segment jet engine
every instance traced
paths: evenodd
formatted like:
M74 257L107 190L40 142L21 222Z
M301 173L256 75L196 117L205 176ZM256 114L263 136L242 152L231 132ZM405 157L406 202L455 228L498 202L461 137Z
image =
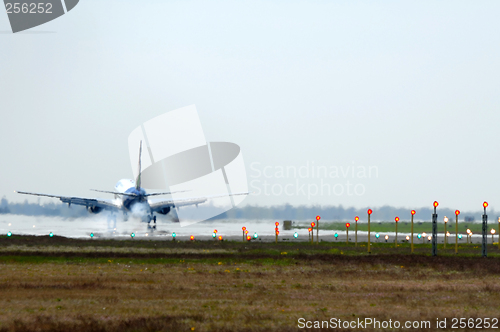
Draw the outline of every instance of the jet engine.
M103 209L102 207L92 206L94 207L89 207L88 210L91 214L92 213L96 214L102 211Z
M166 208L162 208L162 209L155 212L165 215L169 213L171 209L171 207L164 207Z

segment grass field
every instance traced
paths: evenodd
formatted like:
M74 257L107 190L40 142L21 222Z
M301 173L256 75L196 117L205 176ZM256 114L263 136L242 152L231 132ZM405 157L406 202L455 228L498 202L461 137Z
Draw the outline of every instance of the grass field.
M430 245L416 245L416 254L410 256L408 245L375 244L371 255L367 255L365 246L356 247L342 243L322 243L315 245L300 243L184 242L89 240L75 240L56 237L14 237L0 239L0 331L298 331L298 319L315 320L374 318L381 320L429 320L435 328L436 318L448 320L448 329L452 318L497 318L500 311L500 250L489 245L489 258L478 258L481 249L476 245L461 245L459 256L450 249L440 249L438 257L429 257Z
M320 230L331 230L346 231L345 223L348 222L351 224L350 230L354 229L355 225L355 221L337 222L320 222L319 226ZM377 232L381 233L388 232L395 232L395 221L391 222L371 222L370 229L371 227L371 232ZM458 232L464 235L466 234L466 230L469 229L475 234L480 234L482 230L482 223L468 223L461 221L458 225ZM414 234L425 232L428 234L432 233L432 222L414 222ZM398 232L405 233L411 233L411 223L408 221L400 221L398 224ZM450 217L450 220L447 224L446 230L454 234L456 225L453 217ZM438 223L438 233L444 233L445 227L443 220L441 218ZM358 231L367 231L368 227L367 223L358 222ZM493 227L497 233L498 231L498 223L490 221L488 227L488 233ZM294 228L302 228L302 229L310 227L307 224L294 226ZM494 234L496 239L498 234Z

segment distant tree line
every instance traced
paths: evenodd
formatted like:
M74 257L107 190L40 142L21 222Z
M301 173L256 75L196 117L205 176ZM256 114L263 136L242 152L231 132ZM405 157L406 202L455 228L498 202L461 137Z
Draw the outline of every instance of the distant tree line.
M30 203L26 200L21 203L8 202L6 198L2 198L0 201L0 214L11 214L33 216L58 216L66 218L72 218L85 217L89 215L85 207L72 205L70 208L65 204L57 202L51 202L42 205L38 203Z
M232 209L211 219L254 219L258 220L262 219L285 220L312 220L319 214L324 221L334 221L353 220L354 216L359 216L362 223L367 220L367 208L358 209L352 208L345 208L341 205L337 206L293 206L289 204L266 207L249 205ZM51 202L42 205L38 203L29 203L27 200L22 203L16 203L8 202L6 198L0 199L0 214L12 214L34 216L59 216L65 218L70 218L87 217L90 215L83 206L73 205L70 208L65 204L58 202ZM397 208L389 206L385 206L377 208L373 208L372 220L393 221L396 216L399 216L402 222L410 220L410 210L405 208ZM432 208L416 209L415 220L431 221ZM438 208L438 221L442 222L444 216L448 216L449 220L454 222L454 210L442 208ZM461 213L460 220L468 217L468 221L481 221L481 217L482 211L467 213ZM493 210L488 211L490 223L497 222L498 217Z

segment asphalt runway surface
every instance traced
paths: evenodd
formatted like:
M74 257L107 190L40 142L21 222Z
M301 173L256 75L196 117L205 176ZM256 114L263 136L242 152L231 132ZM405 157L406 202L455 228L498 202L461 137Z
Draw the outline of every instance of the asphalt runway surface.
M174 232L178 241L189 241L192 235L197 240L208 240L212 239L213 230L217 229L217 236L222 236L223 240L243 241L243 234L242 227L246 227L253 241L275 241L274 231L276 221L280 222L278 240L291 242L304 241L310 241L310 235L307 229L308 221L294 222L294 226L302 226L291 230L283 230L283 220L252 220L238 219L230 220L224 219L201 222L181 228L180 223L173 222L166 218L162 219L159 218L155 228L137 219L130 218L127 222L118 218L115 224L109 221L105 215L96 215L88 218L66 219L58 217L39 217L5 214L0 216L0 234L6 234L10 232L17 235L47 235L51 232L56 235L72 238L90 238L91 233L98 238L130 239L132 232L135 238L146 238L154 240L171 240ZM346 242L346 231L319 230L319 241L338 242ZM376 239L377 232L371 232L371 242L386 242L385 236L389 236L387 243L394 243L396 233L392 232L377 233L380 238ZM358 231L358 242L367 242L368 236L367 232ZM398 243L404 242L409 233L398 233ZM355 230L349 229L349 243L355 242ZM472 243L481 243L481 234L473 234ZM414 243L430 243L427 239L418 239L415 232L414 237ZM455 237L453 233L447 240L450 245L455 244ZM444 242L443 234L438 234L438 243ZM458 243L466 243L465 235ZM487 235L488 243L492 243L492 237ZM314 234L314 241L317 242L315 229ZM257 239L253 239L254 234L258 235ZM293 236L297 232L297 239Z

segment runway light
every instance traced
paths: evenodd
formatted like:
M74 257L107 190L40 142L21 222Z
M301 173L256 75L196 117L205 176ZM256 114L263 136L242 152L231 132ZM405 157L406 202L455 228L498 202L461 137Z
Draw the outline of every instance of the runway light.
M245 231L246 231L246 227L242 227L242 230Z
M466 231L467 234L470 234L471 232L470 228L469 230L468 228Z
M90 237L93 238L94 237L94 233L90 233Z
M130 237L131 236L133 239L135 237L135 233L131 233Z
M172 236L175 240L176 235L175 231L174 233L173 231Z
M493 233L494 235L496 231L494 230L496 229L491 229L490 233L493 235Z
M457 216L461 213L460 212L459 210L456 210L455 213Z
M387 235L385 235L385 239L386 243L389 238L389 236Z
M245 234L247 235L248 234L248 230L245 230Z
M53 237L53 233L51 231L49 234L49 237Z
M415 210L411 210L411 214L414 215L415 215L416 211Z
M346 227L349 228L350 227L350 223L346 223Z
M450 232L448 232L450 231L446 232L446 236L449 237L450 236Z
M359 217L357 216L354 218L356 222L359 221Z
M276 222L275 225L277 228L279 226L279 222Z
M214 238L216 238L216 233L213 233L212 236Z
M370 216L372 214L372 210L370 209L369 208L367 212Z
M308 228L308 231L311 232L312 230L312 228Z
M251 240L251 236L247 236L246 238L248 242L249 241Z
M458 234L458 239L461 240L462 238L462 234Z
M436 201L434 201L433 206L436 207L440 204Z
M423 236L419 233L417 236L418 239L421 239L422 237Z
M399 221L399 217L395 217L395 222L398 222Z
M253 236L255 240L256 239L258 238L258 234L256 233L255 232Z
M293 238L298 238L298 234L296 231L293 236L295 237Z
M319 216L320 215L316 216L316 220L318 221L322 218Z
M213 233L217 234L217 229L214 229Z
M220 235L218 238L219 241L222 241L223 239L222 235L221 237ZM194 238L194 237L193 236L193 238Z
M311 227L314 228L316 224L315 222L311 222Z
M444 216L443 221L444 219L444 223L447 223L449 221L448 217Z
M484 208L488 207L488 203L485 201L484 203L483 201L483 206Z
M194 241L194 237L192 234L190 237L191 242L192 241Z
M276 231L276 234L279 235L279 231Z
M378 239L380 237L379 233L376 233L375 237Z
M410 237L408 236L406 236L406 241L409 241L410 239Z
M427 238L429 242L431 241L432 237L433 236L428 236Z
M12 235L13 234L9 231L7 234L8 237L11 237Z
M338 237L338 234L336 233L335 232L334 236L337 240Z

